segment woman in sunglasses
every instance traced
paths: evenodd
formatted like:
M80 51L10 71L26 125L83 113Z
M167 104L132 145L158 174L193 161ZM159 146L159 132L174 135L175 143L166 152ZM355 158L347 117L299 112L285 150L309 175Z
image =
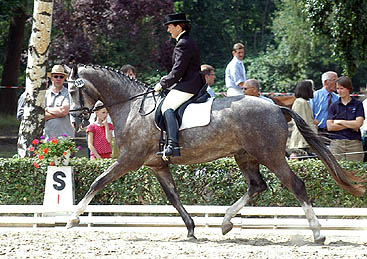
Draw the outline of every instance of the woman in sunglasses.
M63 86L67 75L64 70L63 65L55 65L52 69L48 76L50 79L52 84L49 89L47 89L45 96L45 123L44 136L48 139L55 137L62 136L69 136L73 138L75 134L75 131L71 124L69 114L69 104L70 106L68 90Z

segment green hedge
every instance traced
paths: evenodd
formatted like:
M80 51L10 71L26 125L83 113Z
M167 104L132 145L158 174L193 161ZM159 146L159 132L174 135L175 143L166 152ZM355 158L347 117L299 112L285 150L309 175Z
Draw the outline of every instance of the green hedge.
M231 205L246 192L247 185L233 159L226 158L207 163L183 166L172 165L171 169L183 204L198 205ZM44 168L36 169L33 164L36 160L32 158L20 159L8 159L0 158L0 204L42 204L43 198L45 178L46 174ZM137 171L132 172L108 185L96 195L90 204L169 204L157 180L148 168L143 167ZM328 173L320 160L309 159L302 161L289 161L291 168L305 182L308 194L314 206L319 207L366 207L366 195L362 198L354 197L337 186L334 180ZM85 158L74 158L71 163L74 168L75 176L75 194L77 202L81 200L89 188L94 179L110 166L113 160L108 159L91 161ZM299 206L298 202L294 197L267 168L261 166L261 172L268 185L268 190L252 201L250 205L257 206ZM366 172L367 164L343 161L341 166L358 171L362 174Z

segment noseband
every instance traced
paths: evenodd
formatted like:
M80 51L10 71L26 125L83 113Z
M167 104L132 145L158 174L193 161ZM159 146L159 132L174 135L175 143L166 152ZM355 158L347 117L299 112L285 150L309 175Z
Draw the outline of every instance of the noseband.
M94 109L91 109L85 106L84 97L82 93L83 90L86 91L84 87L85 85L84 80L80 78L78 78L74 81L67 81L70 82L74 82L74 85L77 87L79 95L79 102L81 106L80 108L69 110L69 114L70 112L72 116L76 116L81 119L82 123L82 125L86 125L87 126L89 124L88 121L92 112L94 112ZM76 115L72 114L79 111L81 111L82 112L78 115Z

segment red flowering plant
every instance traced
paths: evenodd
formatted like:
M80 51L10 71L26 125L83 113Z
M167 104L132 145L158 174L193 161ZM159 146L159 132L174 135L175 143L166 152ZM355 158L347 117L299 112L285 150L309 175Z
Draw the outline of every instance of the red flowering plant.
M80 145L77 148L75 142L70 138L65 135L61 135L63 136L53 138L46 140L44 136L40 136L40 140L36 139L32 140L32 145L29 149L33 154L33 156L37 157L38 161L34 163L34 167L38 168L42 165L57 166L63 165L65 166L69 165L71 156L81 149Z

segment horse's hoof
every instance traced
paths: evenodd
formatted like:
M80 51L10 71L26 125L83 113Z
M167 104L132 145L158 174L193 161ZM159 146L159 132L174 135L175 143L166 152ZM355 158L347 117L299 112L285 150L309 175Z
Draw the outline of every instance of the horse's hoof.
M323 245L325 243L326 237L322 235L320 235L319 238L315 239L315 241L313 241L317 244L319 244Z
M188 241L197 241L197 239L194 235L190 235L189 237L188 235Z
M232 230L233 226L233 224L229 221L227 222L222 224L222 234L224 235L228 233L228 232Z
M78 225L79 225L80 221L80 219L78 218L72 218L74 219L70 219L66 225L66 228L69 229Z

